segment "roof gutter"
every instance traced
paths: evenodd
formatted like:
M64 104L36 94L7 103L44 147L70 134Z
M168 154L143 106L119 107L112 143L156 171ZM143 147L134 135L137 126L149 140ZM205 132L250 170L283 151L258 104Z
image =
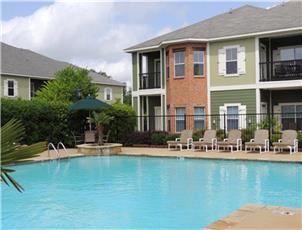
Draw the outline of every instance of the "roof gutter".
M294 27L292 28L284 29L267 31L263 32L247 33L249 34L236 35L220 37L209 38L207 39L199 38L201 39L195 38L190 38L171 40L163 41L157 45L153 46L139 48L129 49L124 49L125 52L130 53L140 51L144 51L152 49L157 49L164 45L183 42L208 42L215 41L232 39L237 38L242 38L254 36L266 35L274 33L280 33L285 32L298 31L302 30L302 27Z

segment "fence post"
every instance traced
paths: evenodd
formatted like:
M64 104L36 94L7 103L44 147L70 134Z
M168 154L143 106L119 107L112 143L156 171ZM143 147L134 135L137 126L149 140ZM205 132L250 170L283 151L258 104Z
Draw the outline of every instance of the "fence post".
M224 112L223 116L224 122L224 138L226 138L226 115Z

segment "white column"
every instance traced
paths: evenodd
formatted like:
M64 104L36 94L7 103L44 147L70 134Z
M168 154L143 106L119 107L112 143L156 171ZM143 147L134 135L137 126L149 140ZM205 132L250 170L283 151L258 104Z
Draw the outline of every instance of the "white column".
M256 88L256 119L257 125L260 121L260 115L259 115L261 111L261 100L260 96L261 97L260 93L260 89L258 88Z
M140 120L141 112L141 105L140 96L139 94L137 98L138 109L137 107L138 111L136 112L138 112L137 116L138 114L138 122L137 120L138 127L138 131L141 131L141 121L140 123L141 119Z

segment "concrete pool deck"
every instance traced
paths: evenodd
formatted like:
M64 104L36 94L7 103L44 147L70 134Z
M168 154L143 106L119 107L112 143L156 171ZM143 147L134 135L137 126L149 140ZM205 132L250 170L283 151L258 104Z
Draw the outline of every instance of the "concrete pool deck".
M234 212L227 216L211 224L204 229L206 230L245 229L302 229L302 209L296 208L291 208L276 206L269 206L253 204L249 204L240 208Z
M302 163L302 152L295 153L291 155L287 152L274 154L273 152L268 152L260 154L257 152L249 153L251 152L245 153L244 151L234 152L233 153L220 151L221 152L213 151L214 152L196 151L194 152L189 150L179 151L174 150L170 151L166 148L143 148L127 147L123 147L122 152L117 154L118 155L142 156L165 157L186 157L200 159L213 159L236 160L245 160L264 161L285 162L298 163Z

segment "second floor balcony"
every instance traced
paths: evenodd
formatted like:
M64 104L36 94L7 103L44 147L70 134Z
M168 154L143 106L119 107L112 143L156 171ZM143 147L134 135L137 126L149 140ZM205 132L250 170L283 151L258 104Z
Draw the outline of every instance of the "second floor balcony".
M139 89L150 89L161 88L161 72L153 72L151 73L143 73L139 74Z
M302 79L302 59L298 59L296 60L277 61L269 62L261 62L260 65L260 81L274 81L291 80L295 80Z

